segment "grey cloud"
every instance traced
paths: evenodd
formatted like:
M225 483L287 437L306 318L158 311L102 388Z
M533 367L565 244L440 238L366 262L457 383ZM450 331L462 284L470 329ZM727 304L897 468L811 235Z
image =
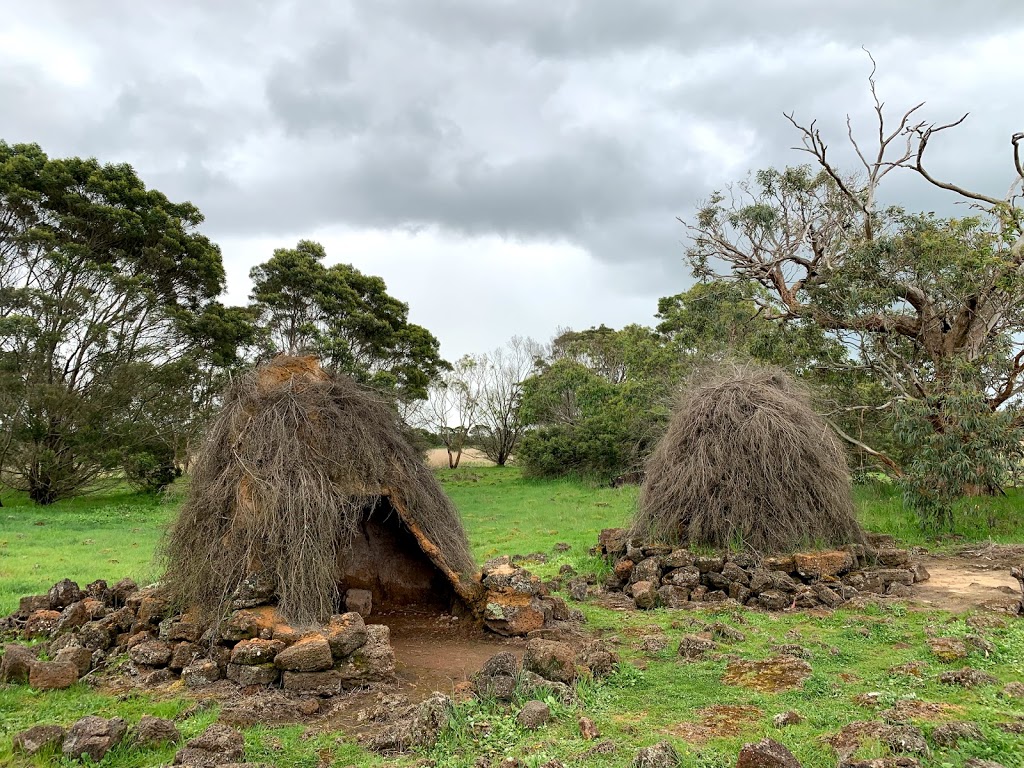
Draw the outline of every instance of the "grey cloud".
M801 119L821 118L839 153L847 110L867 116L863 43L879 54L880 82L923 75L916 57L1024 26L1018 0L899 2L668 0L552 2L548 0L381 0L371 3L207 3L51 2L21 11L15 19L83 54L92 77L79 86L0 55L0 138L39 141L50 153L85 154L133 162L148 182L175 197L193 199L206 214L212 236L292 235L331 225L386 229L436 228L447 233L567 242L624 271L622 290L662 290L669 274L681 274L683 228L674 220L708 193L752 168L803 160L788 149L798 137L780 114L794 108ZM1002 190L1007 159L998 155L1018 103L978 74L979 119L969 122L945 150L936 146L936 171L988 189ZM729 151L724 159L695 145L688 129L698 123L719 135ZM941 204L939 198L902 178L891 189L922 206ZM955 104L942 92L931 95L928 115L943 117L974 105ZM738 139L754 135L753 147Z
M1016 0L993 0L984 4L964 3L959 0L828 2L821 0L780 0L770 3L741 0L633 0L571 0L555 3L544 0L505 0L484 4L471 0L383 0L364 12L410 23L442 39L463 45L468 39L491 45L513 42L546 57L598 56L659 46L689 51L699 48L725 46L747 39L778 41L817 37L859 45L868 37L880 41L899 35L923 41L961 40L970 35L985 34L1015 18L1021 10Z

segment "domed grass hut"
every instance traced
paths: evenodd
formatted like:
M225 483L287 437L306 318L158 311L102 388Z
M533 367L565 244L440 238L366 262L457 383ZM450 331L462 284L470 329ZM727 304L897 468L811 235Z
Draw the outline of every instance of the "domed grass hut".
M762 555L792 552L800 549L863 542L863 533L855 517L850 478L844 450L824 420L815 412L808 391L781 369L732 364L703 373L690 382L675 409L665 435L650 456L630 536L674 545L722 549L739 547Z
M295 625L320 623L339 610L342 597L349 588L372 592L373 613L396 608L426 608L442 611L472 609L482 589L458 513L429 469L403 436L398 417L389 405L348 378L327 374L313 357L279 357L233 382L197 459L188 497L165 542L166 584L177 603L212 618L223 615L240 586L259 582L276 596L279 613Z

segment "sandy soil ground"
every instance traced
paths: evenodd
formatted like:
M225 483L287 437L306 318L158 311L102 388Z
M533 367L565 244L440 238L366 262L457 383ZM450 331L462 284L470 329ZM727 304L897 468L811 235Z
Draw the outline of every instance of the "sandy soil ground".
M1018 582L1010 574L1010 566L1024 564L1024 545L975 545L948 556L926 556L921 559L930 574L930 580L914 585L914 600L929 606L957 612L962 612L986 606L995 607L1004 604L1008 605L1022 597Z

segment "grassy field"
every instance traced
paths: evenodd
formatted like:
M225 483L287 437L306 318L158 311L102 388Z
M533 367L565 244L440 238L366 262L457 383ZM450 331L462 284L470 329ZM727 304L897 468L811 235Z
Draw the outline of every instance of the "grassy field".
M304 726L247 730L247 757L281 766L411 765L426 757L440 766L472 766L477 757L517 756L533 767L557 757L567 765L628 766L637 748L666 738L677 746L687 767L731 766L742 743L770 736L788 745L807 768L834 768L838 758L821 740L847 723L879 717L858 695L873 692L882 710L906 699L919 704L917 724L928 734L944 719L977 722L983 737L951 749L933 745L922 765L960 767L971 757L993 758L1009 768L1024 768L1024 736L1007 733L998 724L1024 718L1024 703L1000 696L1001 684L1024 680L1024 620L975 631L962 618L936 612L909 611L901 605L818 615L719 611L622 613L583 603L590 627L615 642L624 663L608 681L580 686L580 704L572 708L553 702L554 722L533 733L515 723L515 710L480 701L459 705L452 725L434 749L395 763L368 755L338 733L307 732ZM63 576L85 583L97 578L153 580L159 572L153 558L162 531L174 514L180 495L161 500L124 492L38 508L6 495L0 518L0 614L12 611L20 595L41 592ZM601 563L585 554L601 528L625 524L630 514L637 489L595 488L582 483L527 481L513 469L472 467L439 475L462 513L478 562L499 554L544 552L550 561L531 569L545 577L567 562L581 572L599 570ZM725 660L682 662L675 651L681 636L712 620L731 624L747 637L727 649L744 660L770 657L776 644L797 642L809 652L812 674L801 690L767 694L723 683ZM146 712L173 717L189 705L185 699L155 702L144 696L107 697L80 683L67 691L39 693L22 686L0 686L0 766L11 760L10 737L14 731L39 722L68 723L85 714L120 715L133 722ZM867 526L934 548L990 536L997 541L1024 541L1021 497L965 503L962 529L937 541L922 531L889 488L858 488L858 507ZM928 637L979 634L991 645L978 644L966 661L947 665L929 652ZM1001 683L966 690L937 683L938 673L966 664L993 674ZM119 747L102 764L116 768L167 764L173 756L173 748L142 753ZM581 713L591 717L617 748L612 754L582 757L594 743L581 740L576 721ZM186 737L199 732L217 716L215 710L203 710L180 722ZM796 709L806 721L781 731L771 724L773 714ZM664 636L666 647L657 651L641 649L643 636ZM858 754L866 758L886 754L881 743L867 741ZM920 677L893 669L910 660L923 662ZM558 541L572 546L566 553L553 552Z

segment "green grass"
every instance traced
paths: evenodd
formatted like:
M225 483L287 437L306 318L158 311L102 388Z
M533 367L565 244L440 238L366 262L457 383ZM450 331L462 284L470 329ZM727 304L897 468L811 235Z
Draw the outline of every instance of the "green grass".
M960 707L947 718L977 722L985 742L962 742L957 750L934 749L922 765L959 768L971 757L993 758L1009 768L1024 768L1024 738L1001 731L995 724L1024 717L1024 705L1001 698L998 685L969 690L939 685L938 674L966 663L995 675L1001 682L1024 681L1024 620L984 632L996 650L988 656L976 652L965 662L945 665L928 651L928 635L966 635L971 631L962 619L939 612L908 611L901 606L818 615L720 611L621 613L583 603L589 627L616 645L623 662L610 680L580 685L580 705L571 708L551 700L554 722L536 732L527 732L515 723L516 709L478 701L459 704L451 726L434 749L398 761L370 756L340 733L308 731L303 726L247 728L247 758L280 766L318 766L322 758L334 766L412 765L426 757L440 766L473 766L477 757L517 756L532 767L554 758L576 765L628 766L638 748L666 738L678 747L686 767L705 768L733 765L741 744L768 736L787 744L807 768L835 768L836 757L819 739L852 721L878 717L853 701L859 693L880 692L884 706L908 697ZM0 614L12 611L21 595L41 592L63 576L85 583L97 578L151 581L159 572L152 555L181 495L164 500L124 491L38 508L6 495L0 518ZM551 559L530 569L547 578L567 563L583 573L607 567L587 553L601 528L625 525L635 504L636 488L599 488L575 481L548 482L524 479L515 469L473 468L439 473L446 490L460 509L478 562L500 554L543 552ZM741 629L747 639L725 649L749 660L772 656L775 643L798 642L810 650L813 674L802 690L769 695L723 684L724 660L681 662L674 652L682 635L695 630L694 621L723 621ZM134 723L144 713L174 717L191 705L186 699L156 701L145 696L106 696L81 683L66 691L40 693L23 686L0 686L0 766L11 762L10 735L37 722L70 723L84 714L119 715ZM869 528L896 535L908 544L948 546L964 540L1024 541L1022 496L964 502L957 535L936 539L922 530L891 489L878 486L856 490L859 513ZM757 714L736 735L721 735L701 745L688 744L677 736L679 723L698 720L700 709L721 703L757 707ZM168 764L173 756L173 747L141 752L120 746L102 764L116 768ZM594 743L581 740L576 721L584 713L618 746L614 753L578 760ZM198 710L178 723L186 737L199 732L217 716L214 708ZM662 632L669 641L664 651L649 655L638 648L643 633ZM781 731L771 726L772 715L791 709L801 712L806 722ZM922 678L891 673L891 667L915 659L927 664ZM867 744L861 757L884 755L882 745ZM557 541L571 545L567 552L554 552ZM56 757L36 765L64 764ZM935 723L919 723L927 734Z

